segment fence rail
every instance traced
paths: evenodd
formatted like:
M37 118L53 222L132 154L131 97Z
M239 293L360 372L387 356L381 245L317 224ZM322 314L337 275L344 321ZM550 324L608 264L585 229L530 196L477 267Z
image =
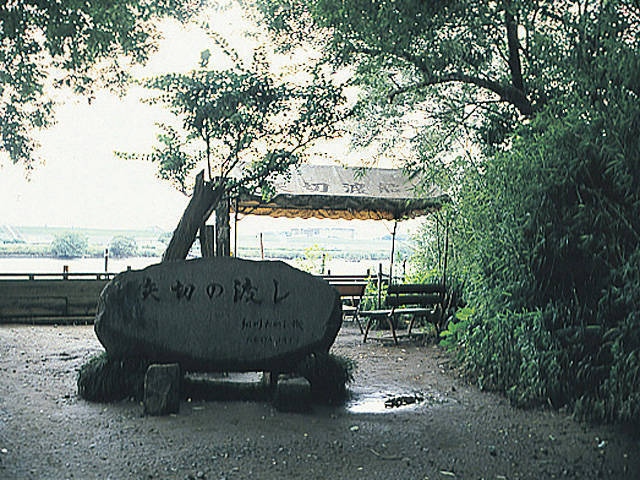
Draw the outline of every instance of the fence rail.
M21 272L12 273L0 272L0 281L7 280L32 280L36 281L41 280L72 280L76 279L89 280L93 279L98 280L110 280L115 277L118 273L106 272L97 273L85 272L40 273L25 273Z
M104 272L97 273L83 272L72 273L65 270L61 273L0 273L0 323L62 324L91 323L95 316L97 303L100 293L104 287L116 274Z

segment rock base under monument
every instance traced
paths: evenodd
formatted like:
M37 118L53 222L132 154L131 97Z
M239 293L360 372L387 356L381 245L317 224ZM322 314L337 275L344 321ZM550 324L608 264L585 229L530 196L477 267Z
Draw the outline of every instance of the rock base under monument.
M236 400L271 401L278 411L303 413L311 411L313 400L311 394L311 385L308 380L302 377L279 376L275 385L270 382L260 378L260 374L231 374L225 377L192 379L186 378L181 382L179 365L175 364L167 365L160 365L154 364L149 367L145 377L143 406L145 414L153 416L175 414L179 412L180 402L181 397L191 400ZM179 390L182 384L184 391Z
M311 388L311 384L306 378L300 377L289 378L282 375L278 380L275 389L273 400L274 405L279 411L288 412L297 412L301 413L309 411L312 405Z
M181 396L180 392L181 374L179 365L174 363L164 365L154 364L150 365L145 375L144 382L144 413L150 415L167 415L179 412Z

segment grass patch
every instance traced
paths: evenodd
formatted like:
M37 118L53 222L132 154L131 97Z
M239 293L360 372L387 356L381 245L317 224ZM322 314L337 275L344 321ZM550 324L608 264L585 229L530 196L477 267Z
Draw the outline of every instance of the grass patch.
M145 359L138 358L134 359L113 359L104 352L92 358L81 367L77 380L78 392L79 396L89 401L102 402L118 401L127 398L132 398L142 401L144 393L144 379L146 371L151 362Z
M325 353L314 353L306 357L297 367L295 373L307 379L311 385L312 396L317 403L332 404L342 403L347 397L347 385L353 381L353 376L357 365L355 361L346 357L342 356Z

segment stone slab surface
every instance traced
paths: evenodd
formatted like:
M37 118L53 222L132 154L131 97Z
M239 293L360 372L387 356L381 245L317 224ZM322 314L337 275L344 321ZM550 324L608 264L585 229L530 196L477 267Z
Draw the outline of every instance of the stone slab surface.
M338 293L325 281L278 261L253 261L224 257L215 257L192 260L161 263L142 270L127 271L118 275L105 287L100 296L95 322L96 335L109 354L118 358L141 356L160 363L179 362L185 370L252 371L269 370L282 371L292 368L308 353L329 351L341 325L341 305Z

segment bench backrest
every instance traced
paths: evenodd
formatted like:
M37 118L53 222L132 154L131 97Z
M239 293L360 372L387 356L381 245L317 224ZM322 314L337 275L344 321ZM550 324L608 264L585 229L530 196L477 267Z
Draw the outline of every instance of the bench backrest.
M331 282L330 285L334 287L339 293L341 297L362 297L366 289L367 283L365 282L345 282L335 283Z
M322 275L321 277L330 283L356 282L368 282L371 277L368 275Z
M397 284L388 286L386 301L387 306L393 307L413 305L424 307L433 306L442 303L444 296L444 286L441 284Z

